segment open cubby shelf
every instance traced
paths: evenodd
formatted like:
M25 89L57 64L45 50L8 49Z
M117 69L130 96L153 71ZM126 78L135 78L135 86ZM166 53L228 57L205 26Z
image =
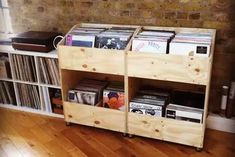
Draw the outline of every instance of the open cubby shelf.
M59 117L64 117L53 113L52 110L49 93L49 88L53 88L60 89L59 80L58 57L56 51L52 51L47 53L28 51L18 50L13 49L11 45L3 46L5 45L0 45L0 57L4 57L8 59L9 64L1 64L0 68L5 70L2 72L0 69L0 78L1 82L8 82L8 84L3 84L4 86L8 86L10 90L6 90L6 92L10 91L10 94L3 93L9 97L11 95L11 99L8 101L0 102L1 107L9 108L26 111L54 116ZM46 72L48 73L46 79L52 78L57 80L48 82L50 81L42 82L42 74ZM40 59L46 60L42 66L40 63ZM55 71L53 77L52 75L54 70ZM47 71L49 68L49 72ZM46 61L49 60L49 62Z

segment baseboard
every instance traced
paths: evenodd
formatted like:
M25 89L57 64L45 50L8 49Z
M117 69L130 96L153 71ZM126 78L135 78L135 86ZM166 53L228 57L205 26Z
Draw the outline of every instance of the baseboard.
M219 115L210 113L207 119L207 128L208 128L221 131L232 133L235 133L235 117L234 117L230 119L226 118L227 117L222 117Z
M32 113L39 114L52 117L60 118L64 118L64 115L57 114L53 113L51 113L44 111L34 109L25 107L21 107L9 104L0 104L0 107L3 108L11 109L15 110L28 112Z

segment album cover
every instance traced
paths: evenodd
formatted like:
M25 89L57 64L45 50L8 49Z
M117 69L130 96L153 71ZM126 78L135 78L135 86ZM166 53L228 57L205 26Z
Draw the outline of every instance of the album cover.
M98 103L97 99L98 95L96 92L92 92L86 91L77 90L76 96L77 94L78 103L90 105L94 105L93 106L97 104Z
M212 40L212 34L210 33L195 33L189 32L191 33L186 32L182 32L177 34L176 34L175 38L172 41L171 40L169 53L172 54L181 55L192 56L196 56L209 57L210 53L211 46Z
M97 100L98 94L96 92L92 92L79 90L69 90L68 95L68 101L72 102L81 103L79 104L95 105L99 102Z
M197 43L181 42L176 42L173 40L170 44L170 48L169 52L170 54L181 55L192 56L196 56L209 57L210 53L211 45L209 44Z
M107 90L106 88L103 92L103 107L108 108L124 111L125 111L124 95L124 92L112 90Z
M180 105L173 104L169 104L166 108L166 118L169 118L174 119L187 121L199 123L202 123L203 119L203 109L194 108L192 107L188 107Z
M99 36L97 37L96 46L97 48L110 49L114 49L121 50L125 49L127 44L128 44L128 39L130 38L125 36L123 37L115 36L111 36L105 35L107 36Z
M97 93L97 95L96 100L99 102L102 98L102 96L103 92L102 94L104 87L103 86L95 85L82 84L78 86L74 89L84 91L93 92Z
M162 39L156 40L150 39L150 40L146 38L147 39L142 39L134 38L132 42L132 51L139 52L145 52L152 53L165 54L169 52L167 52L168 48L168 39Z
M83 35L78 33L79 34L68 34L66 38L66 45L71 46L89 47L94 47L95 41L95 35L89 34L85 34L87 35L83 34Z
M158 105L158 102L156 105L154 102L142 101L144 100L140 101L132 100L130 103L129 111L132 112L142 114L154 116L161 117L165 116L164 115L164 105Z

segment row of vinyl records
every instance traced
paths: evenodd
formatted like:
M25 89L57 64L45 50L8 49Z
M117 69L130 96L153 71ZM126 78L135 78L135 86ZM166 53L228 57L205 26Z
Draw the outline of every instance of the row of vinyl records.
M24 106L29 107L35 109L41 109L41 105L39 93L38 87L34 85L22 84L18 83L17 86L18 91L19 95L20 101L21 106Z
M32 56L21 55L17 55L13 54L12 56L13 64L14 73L17 80L27 81L32 82L37 82L36 68L35 65L34 57Z
M133 37L132 46L131 50L137 52L160 53L166 54L189 55L205 56L208 57L210 52L210 48L212 43L213 33L185 32L179 32L163 30L141 30L138 34ZM123 27L102 28L90 27L76 27L70 32L68 34L66 38L66 45L70 46L91 47L107 49L116 49L121 50L125 49L135 30L136 29Z
M40 110L42 108L40 99L38 87L34 85L30 85L18 83L16 83L19 96L20 106L36 109ZM0 81L0 104L9 104L17 106L16 105L16 95L15 97L14 87L12 82L4 81ZM50 109L48 112L51 112L59 114L63 114L63 107L62 102L61 91L60 89L52 88L48 88L49 92L50 103L48 104Z
M13 69L15 76L15 78L18 80L32 82L37 82L38 80L36 72L36 68L35 61L33 56L21 55L12 54L12 59ZM39 75L41 83L55 85L60 85L58 59L53 58L39 57L38 59ZM8 56L1 56L0 59L0 78L11 78L11 74L9 60Z
M12 78L11 74L10 65L9 58L5 55L0 55L0 78Z
M16 99L15 97L13 84L10 82L4 81L0 81L0 103L3 104L16 104Z
M195 93L187 92L176 90L169 90L159 89L147 86L140 88L136 93L134 97L130 100L129 107L129 112L149 115L159 117L163 117L200 123L202 122L203 114L204 94ZM84 79L79 81L77 86L72 89L68 90L68 101L77 103L107 108L119 110L124 111L126 107L124 101L125 94L124 93L124 86L122 82L113 82L103 81L91 79Z
M59 85L60 83L59 74L58 59L46 58L40 57L39 60L39 74L41 78L41 82L47 84Z

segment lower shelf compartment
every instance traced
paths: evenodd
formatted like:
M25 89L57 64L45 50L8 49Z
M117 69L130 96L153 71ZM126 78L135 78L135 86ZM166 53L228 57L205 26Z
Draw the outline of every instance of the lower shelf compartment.
M204 133L203 124L177 120L164 118L160 117L155 117L147 115L143 115L134 113L128 113L128 133L130 134L142 136L167 141L173 142L196 147L201 148L203 147L203 139Z
M133 113L129 112L127 117L128 121L127 122L127 126L125 126L126 122L125 116L125 112L99 107L69 102L64 101L63 106L64 104L65 121L78 124L100 128L131 134L132 135L136 135L151 138L172 142L191 146L199 148L203 148L204 128L203 124L199 123L169 119L161 117L156 117L152 116Z
M109 109L101 107L96 107L88 105L81 104L69 102L64 101L66 102L63 102L65 118L65 121L68 122L79 124L100 128L121 132L125 132L125 112L122 111Z

